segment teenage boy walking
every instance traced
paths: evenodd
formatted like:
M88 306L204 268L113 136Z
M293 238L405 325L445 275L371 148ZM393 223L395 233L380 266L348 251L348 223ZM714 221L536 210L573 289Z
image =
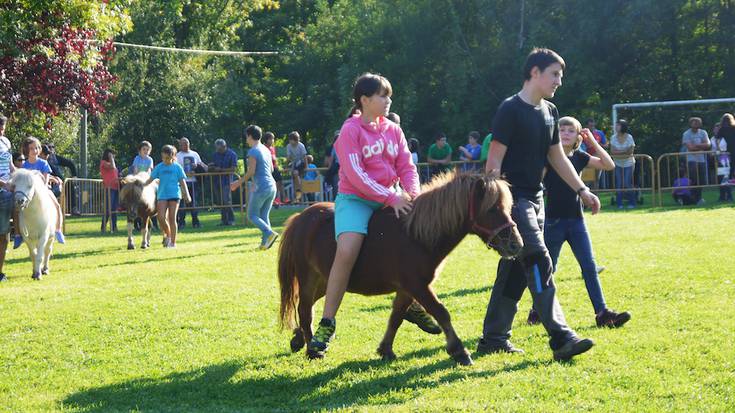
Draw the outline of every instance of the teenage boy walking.
M517 305L526 287L530 290L534 305L550 338L550 344L555 360L567 360L590 349L594 344L592 340L579 338L573 330L567 326L561 307L557 300L552 274L553 266L543 238L544 212L542 185L543 170L548 163L568 185L578 193L583 203L597 213L600 207L599 199L586 187L563 152L559 139L558 112L555 105L543 99L553 97L561 82L565 63L557 53L548 49L534 49L528 56L523 70L524 82L522 90L501 103L493 121L493 136L486 165L486 171L497 176L503 174L510 184L514 200L512 216L524 241L523 250L517 259L500 259L496 281L493 287L483 326L483 336L478 345L478 353L520 353L524 351L513 346L510 341L512 323L517 310Z

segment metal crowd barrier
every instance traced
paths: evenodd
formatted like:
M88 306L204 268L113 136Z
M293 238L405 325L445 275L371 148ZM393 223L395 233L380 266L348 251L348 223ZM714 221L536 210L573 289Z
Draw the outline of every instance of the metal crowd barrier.
M676 189L700 190L710 188L719 188L729 185L730 168L728 160L727 166L719 164L719 158L726 155L730 157L728 152L711 151L699 151L697 152L684 152L666 153L657 158L659 206L663 205L664 190L672 192ZM692 184L684 186L674 186L674 181L681 176L683 171L689 179ZM705 162L696 162L696 158L691 159L699 155L703 156ZM698 164L704 164L700 170ZM724 176L725 182L719 176ZM692 176L696 174L696 179Z
M239 208L243 224L246 219L245 209L247 192L239 189L238 194L230 192L229 185L223 187L220 181L221 177L232 176L231 182L240 178L235 173L213 172L188 175L196 178L192 196L195 202L193 206L188 206L182 202L179 209L188 211L195 210L205 210L225 208ZM64 216L104 216L106 211L106 200L110 200L110 190L105 188L101 179L69 178L64 180L60 202ZM227 190L230 194L229 202L223 202L219 191Z
M614 196L619 192L633 192L636 198L640 203L643 194L647 193L650 195L651 205L655 205L657 193L655 185L657 173L655 167L653 159L651 156L644 154L632 154L635 161L634 166L632 184L632 188L623 188L623 183L618 181L616 177L615 169L608 171L597 171L590 168L585 168L582 172L582 180L591 188L592 192L602 198L602 194L610 194ZM629 158L629 156L617 156L611 156L613 160ZM603 204L605 199L600 199Z

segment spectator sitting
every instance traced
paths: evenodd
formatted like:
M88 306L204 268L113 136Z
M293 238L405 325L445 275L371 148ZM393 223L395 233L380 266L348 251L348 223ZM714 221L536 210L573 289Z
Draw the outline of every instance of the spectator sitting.
M709 151L711 146L707 132L702 129L702 119L697 117L693 117L689 119L690 129L686 130L682 136L682 145L686 146L687 152L692 152ZM707 167L707 159L705 154L687 154L687 162L691 178L692 185L696 186L701 185L706 185ZM695 202L700 205L704 203L702 196L702 188L692 188L692 196Z
M452 168L451 163L452 148L447 142L447 137L443 132L439 132L436 136L435 143L431 145L428 151L428 161L432 166L432 175L447 171Z
M468 136L468 144L464 146L459 146L460 155L459 160L468 162L471 161L476 161L480 160L481 155L482 147L478 142L480 138L480 134L476 131L471 131ZM468 164L463 164L462 170L467 171L476 170L479 164Z
M299 202L301 198L301 178L306 168L305 158L308 153L303 143L300 142L300 135L296 130L288 134L288 139L289 143L286 147L287 157L291 170L291 174L293 181L294 197L296 202Z
M318 174L317 167L314 163L313 164L314 160L312 155L306 155L305 159L306 167L306 171L303 179L309 181L314 181L318 179Z
M674 181L673 186L679 189L674 189L672 195L675 201L681 205L692 205L696 204L692 192L689 188L685 188L692 184L687 175L685 170L680 170L680 177Z

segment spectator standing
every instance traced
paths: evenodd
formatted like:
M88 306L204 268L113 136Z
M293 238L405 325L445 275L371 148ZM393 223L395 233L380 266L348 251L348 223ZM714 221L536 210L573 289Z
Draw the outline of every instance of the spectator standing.
M280 168L278 164L278 160L275 146L274 145L275 136L273 132L265 132L263 136L263 144L270 151L272 160L273 170L272 175L276 183L277 191L277 197L274 201L276 205L290 202L284 198L284 193L282 181L283 180Z
M288 134L287 158L293 182L294 196L296 202L300 201L302 196L301 185L301 181L306 165L305 158L308 153L303 143L300 142L300 135L296 130Z
M635 208L636 204L636 198L635 193L632 189L633 183L633 174L635 163L635 159L633 155L635 147L635 143L632 135L628 131L628 125L627 121L620 119L615 126L615 133L610 140L611 154L614 160L615 166L615 188L618 189L616 196L616 201L618 209L623 209L623 198L628 198L628 208Z
M721 138L725 140L729 152L730 178L735 177L735 167L733 167L735 158L734 151L735 153L735 118L731 113L726 113L722 116L720 128L717 135Z
M682 145L686 147L687 152L693 152L710 151L711 145L707 132L702 127L702 120L698 117L693 117L688 120L690 128L683 133L682 138ZM689 178L693 186L703 185L707 184L707 154L687 154L687 162L689 173ZM698 205L702 205L705 201L702 197L702 188L693 188L692 193L693 199Z
M216 201L221 207L221 222L217 225L222 226L229 226L234 225L235 220L232 205L232 197L230 189L230 184L232 180L232 174L236 172L238 158L236 153L232 149L228 148L226 141L218 138L215 142L215 151L213 155L213 161L209 166L208 171L221 174L213 178L214 189Z
M245 175L239 179L231 183L230 188L233 191L239 188L241 184L245 183L252 178L252 183L247 208L248 219L261 230L262 235L259 250L271 249L279 234L272 229L269 216L276 194L276 186L272 174L272 159L270 151L260 143L262 132L261 128L256 125L249 125L245 131L247 143L250 147L247 156L247 170Z
M206 166L202 161L200 155L195 151L190 148L190 142L188 138L182 137L179 141L179 151L176 155L176 160L182 167L187 176L186 181L187 188L190 195L190 201L185 203L186 206L196 208L196 195L198 187L197 178L191 175L197 172L206 172ZM186 211L179 210L177 217L179 230L185 227ZM199 228L201 224L198 218L198 212L195 208L191 210L192 224L192 228Z
M590 130L595 140L601 148L606 150L609 146L605 133L603 131L596 128L596 122L593 118L589 118L586 122L587 129ZM602 189L607 189L607 175L608 171L602 170L597 171L597 186ZM579 150L586 151L589 155L601 157L601 154L597 153L597 149L592 145L588 145L583 142Z
M58 177L62 182L63 187L64 173L64 168L68 168L71 177L77 177L77 169L75 163L70 159L60 155L56 152L54 143L46 143L48 154L47 160L52 170L53 175ZM73 184L68 186L68 191L67 208L71 211L72 215L79 215L78 202L76 189L76 185Z
M447 171L451 169L451 161L452 149L450 145L448 144L446 135L442 132L439 132L436 136L435 141L436 142L429 147L427 160L432 167L432 175Z
M718 201L723 202L732 201L732 191L728 181L729 179L729 171L730 167L727 143L724 138L719 135L719 132L721 125L720 121L714 125L711 142L711 150L715 152L715 163L717 179L720 194Z
M105 190L105 211L102 219L101 228L101 232L105 232L108 220L110 223L111 232L117 232L117 216L116 212L119 205L119 174L115 160L115 152L109 148L104 150L100 163L100 172Z
M16 169L20 169L25 160L25 158L23 154L19 152L13 152L12 157L12 161L15 168ZM0 137L0 138L4 138L4 136Z

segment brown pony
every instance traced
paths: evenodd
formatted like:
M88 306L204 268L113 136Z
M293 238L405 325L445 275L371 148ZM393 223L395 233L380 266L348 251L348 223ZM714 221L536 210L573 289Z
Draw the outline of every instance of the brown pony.
M141 248L144 249L149 248L151 235L150 226L151 220L156 214L156 195L158 187L158 182L154 181L146 185L149 178L149 174L145 172L140 172L135 175L128 175L120 181L121 185L120 192L120 205L127 210L128 250L135 249L132 233L135 219L139 217L142 221L141 233L142 237Z
M385 359L394 359L393 342L406 310L415 298L438 322L445 334L448 354L460 364L471 365L472 360L452 326L449 313L436 296L431 286L438 266L469 232L478 235L488 247L494 249L506 258L519 254L523 242L510 215L512 196L505 182L485 175L448 172L438 176L422 188L422 193L414 200L412 212L398 220L392 210L385 209L375 213L369 223L368 232L350 277L348 291L364 295L396 293L387 329L377 352ZM291 350L297 353L312 337L312 305L325 294L328 275L335 255L334 205L330 203L318 203L289 218L280 243L278 272L281 291L280 321L282 326L292 328L298 311L298 326L291 341Z

